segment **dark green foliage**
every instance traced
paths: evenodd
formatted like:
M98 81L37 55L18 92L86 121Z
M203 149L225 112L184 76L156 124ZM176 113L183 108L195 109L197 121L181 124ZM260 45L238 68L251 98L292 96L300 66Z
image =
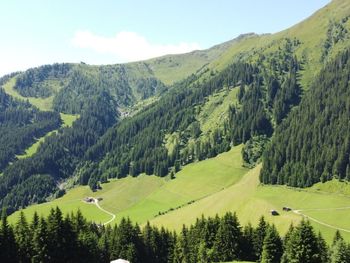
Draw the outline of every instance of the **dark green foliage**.
M245 166L250 168L255 167L256 164L260 162L263 153L269 140L265 135L260 135L262 136L255 136L249 139L245 144L242 150L242 155L244 162Z
M11 263L19 262L18 261L17 245L14 234L12 227L8 224L6 214L3 210L0 227L0 257L1 261Z
M1 201L2 207L6 207L8 210L8 212L13 212L15 208L24 208L29 204L38 203L42 203L46 201L46 198L56 191L57 187L56 183L52 177L48 175L32 175L27 179L23 180L20 184L16 184L9 192Z
M263 168L260 176L261 182L273 184L287 184L293 186L306 187L320 181L324 182L333 178L345 179L349 180L350 152L350 125L349 121L350 111L350 105L349 101L350 93L349 85L350 63L350 52L347 50L339 55L335 60L327 64L303 99L299 107L294 110L277 128L271 144L268 148L264 157L263 164Z
M242 246L242 252L241 257L248 261L255 261L260 257L257 257L255 252L254 250L255 230L249 222L243 229L243 237L241 242Z
M255 231L254 230L253 243L253 250L255 254L255 259L260 259L261 253L262 255L263 246L266 235L268 229L268 225L264 218L265 217L261 217L259 221L259 223Z
M1 133L0 142L0 170L4 169L8 164L10 162L15 160L15 155L23 153L24 149L25 149L35 142L35 139L44 135L48 132L59 127L61 123L60 114L53 112L42 112L30 105L29 103L16 100L5 93L1 87L0 90L0 135Z
M157 102L132 118L125 119L117 125L114 129L109 131L87 154L87 158L92 161L105 160L98 165L87 164L90 168L81 167L79 174L83 171L95 167L94 174L99 174L100 178L107 174L112 177L123 177L129 174L135 176L142 173L164 176L169 173L169 168L175 165L184 164L214 156L221 152L226 151L230 148L228 137L218 131L213 133L212 142L198 142L197 151L186 148L189 138L197 138L201 132L197 120L196 105L203 104L208 96L221 89L226 85L232 87L239 81L250 83L254 69L250 64L236 63L229 67L220 74L216 75L211 79L197 84L198 77L192 76L174 87ZM164 146L164 140L165 134L170 134L177 131L181 133L181 144L175 145L173 153L169 153Z
M276 226L272 226L268 228L266 235L264 239L262 252L261 257L261 262L264 263L279 263L281 259L283 251L282 242L282 241L275 227Z
M73 174L75 168L83 157L87 149L92 146L105 131L116 122L117 114L112 106L112 98L105 92L101 92L98 96L92 99L89 103L87 109L83 112L78 120L74 122L73 127L61 129L58 133L46 138L45 143L40 146L37 153L32 157L16 161L4 170L4 174L0 178L0 205L7 208L9 213L20 207L24 207L33 202L43 202L49 195L54 193L57 189L56 182Z
M301 67L294 53L295 49L300 43L296 39L292 40L287 38L280 41L278 51L270 53L268 56L260 55L257 63L252 66L253 70L246 73L251 75L251 82L241 82L239 92L237 97L240 105L231 106L229 113L228 133L231 135L231 139L234 144L244 143L254 136L264 135L270 137L273 132L273 120L277 125L286 117L292 107L298 104L300 100L301 88L298 82L298 74Z
M349 37L348 34L345 23L348 21L349 17L344 17L342 20L338 21L331 20L329 23L326 38L323 45L322 56L322 61L326 58L330 51L338 42L343 41Z
M51 65L45 65L37 68L33 68L28 70L23 73L18 75L16 79L16 83L14 87L18 92L20 94L25 97L38 97L45 98L50 96L54 93L48 86L48 84L44 81L52 80L63 81L61 80L67 78L72 68L72 64L55 64Z
M167 88L163 83L158 80L154 78L148 78L144 79L138 79L136 83L136 90L139 95L141 98L142 99L146 99L155 95L163 93Z
M64 217L59 209L55 208L51 210L48 218L40 217L35 213L30 224L22 213L19 218L14 230L8 224L5 216L1 219L0 230L0 253L2 262L82 262L109 262L118 258L122 258L134 263L172 263L176 262L197 263L219 262L221 260L256 261L260 258L260 262L296 262L305 263L320 262L345 263L349 261L349 248L340 235L336 238L330 251L320 234L317 238L309 222L302 221L296 228L289 231L282 247L282 241L274 225L266 225L266 234L264 239L261 254L256 254L257 258L250 258L246 252L254 250L252 241L254 237L254 232L259 232L262 227L261 221L259 228L255 229L248 225L243 234L235 214L228 213L221 217L197 219L195 224L188 227L184 226L178 234L174 234L164 229L147 224L141 229L137 224L135 225L128 219L123 218L118 225L110 226L104 226L89 222L83 217L80 211ZM283 260L279 260L283 252ZM327 258L329 252L332 258Z
M103 66L98 68L95 68L92 74L90 73L91 69L87 66L81 65L75 67L72 71L66 84L53 99L54 109L61 112L72 113L81 113L88 105L89 100L103 91L107 92L116 101L112 107L129 106L141 99L145 99L163 93L167 88L162 82L153 77L143 78L136 78L131 77L126 65Z
M282 258L282 262L291 262L320 263L328 261L323 261L324 259L323 255L324 251L324 246L320 246L321 242L319 242L318 238L315 234L312 227L309 222L303 221L293 230L285 245L285 250Z
M242 235L241 228L238 221L236 214L228 213L221 219L213 247L215 261L230 261L239 259L241 254L241 245L240 243L242 239Z
M349 262L350 260L350 246L347 244L345 242L339 231L337 231L334 237L332 247L331 245L330 252L330 262L333 263L342 263Z

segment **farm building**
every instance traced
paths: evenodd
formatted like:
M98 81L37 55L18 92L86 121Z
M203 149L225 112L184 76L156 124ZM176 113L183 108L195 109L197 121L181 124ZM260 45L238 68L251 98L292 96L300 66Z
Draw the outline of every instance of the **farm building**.
M291 208L287 207L283 207L283 211L288 211L286 212L293 210Z
M272 210L270 211L271 215L276 216L280 214L276 211L276 210Z
M83 200L88 203L94 203L95 201L96 200L92 197L85 197Z

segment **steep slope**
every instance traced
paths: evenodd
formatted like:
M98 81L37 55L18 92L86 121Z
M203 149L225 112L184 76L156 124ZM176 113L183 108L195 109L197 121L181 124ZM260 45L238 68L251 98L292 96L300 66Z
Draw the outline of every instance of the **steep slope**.
M103 137L87 154L88 162L79 170L79 175L87 179L91 173L95 181L102 180L111 177L122 177L130 174L135 176L140 173L153 174L164 176L169 173L177 172L182 165L214 156L229 149L231 145L248 142L248 144L262 149L245 149L244 151L257 152L261 154L268 140L265 138L273 136L274 130L280 131L288 125L285 119L293 108L303 101L302 105L307 104L307 98L314 98L318 91L314 86L327 85L327 79L321 78L319 82L314 84L313 76L319 76L321 68L329 62L333 61L343 48L349 46L349 28L350 3L343 1L334 1L308 19L289 29L274 35L248 35L241 38L216 60L209 64L207 69L178 84L168 93L161 97L157 104L151 106L141 113L117 126ZM224 92L233 93L236 88L237 99L231 101L229 109L224 114L224 121L213 125L210 134L204 131L206 126L201 119L205 116L206 104L211 97ZM332 165L340 165L344 175L348 161L348 147L346 143L341 159L334 163L338 157L330 161ZM321 175L318 170L314 172L312 180L302 179L304 183L291 183L295 186L308 186L318 181ZM347 142L347 127L336 138ZM265 173L272 177L276 175L276 171L270 170ZM332 178L336 171L332 170L327 178ZM310 175L308 169L298 173ZM278 181L286 184L288 179ZM272 179L265 182L276 183ZM340 121L346 126L344 118ZM255 161L261 156L254 156ZM294 166L300 165L295 161ZM278 161L284 163L283 158ZM334 94L335 100L338 95ZM295 150L299 147L294 145Z
M98 189L100 184L111 178L121 178L129 175L136 176L142 173L171 177L187 164L213 157L228 150L234 145L248 142L244 150L249 166L254 166L270 137L284 124L284 120L303 99L303 95L312 87L313 78L327 61L332 61L341 49L349 45L350 13L350 3L344 1L334 1L306 20L292 28L273 35L244 35L235 40L205 51L196 51L188 54L172 56L123 65L98 66L78 65L53 65L18 74L10 79L16 78L14 89L23 96L36 96L40 98L52 98L52 110L61 112L82 114L80 121L64 134L64 140L57 138L44 143L42 149L31 160L12 165L0 180L2 206L9 205L12 210L31 202L24 190L22 197L13 198L17 184L21 184L35 174L49 174L58 184L64 180L70 184L88 184L93 189ZM41 196L40 200L47 198L54 190L50 189ZM23 174L19 181L14 175L20 170ZM53 153L58 153L59 158L46 158ZM216 102L218 107L216 111L210 112ZM118 112L124 118L120 122ZM138 102L141 108L133 107ZM256 156L249 158L251 152ZM59 150L55 151L56 143Z
M261 177L262 182L272 184L286 184L301 187L309 186L321 180L323 182L335 178L350 180L350 124L349 120L350 114L350 88L349 84L350 68L350 48L340 54L331 62L327 64L308 92L304 97L299 107L294 110L282 123L277 129L271 145L266 152Z
M237 38L215 46L206 50L202 50L194 51L189 53L177 55L168 55L158 58L151 59L147 61L143 62L139 62L128 64L133 65L137 64L144 63L151 69L154 74L154 76L160 80L167 85L171 85L178 81L182 80L193 74L197 74L202 71L206 70L209 63L218 60L221 55L226 52L226 50L234 46L238 43L244 38L254 35L255 34L247 34L241 36Z
M247 170L241 166L242 162L240 154L242 146L238 146L233 149L214 158L186 166L182 171L176 174L176 179L164 178L144 175L134 178L130 176L126 178L111 181L110 183L102 184L102 190L94 192L86 186L80 186L70 190L66 195L51 202L32 206L22 210L27 216L31 217L35 211L47 216L51 207L59 206L63 212L68 213L80 209L89 220L93 220L99 222L105 220L104 213L97 212L94 206L83 201L84 198L91 196L97 198L101 198L100 205L105 209L117 215L118 222L123 216L127 216L140 223L144 223L160 214L165 214L170 211L193 202L217 192L224 188L228 187L240 180ZM9 218L13 222L16 220L19 214L17 211Z
M3 171L8 164L16 159L16 155L22 153L29 146L34 143L36 138L42 136L48 132L58 128L61 123L60 115L58 113L50 112L43 112L32 106L28 103L14 99L5 93L1 87L0 89L0 135L1 133L0 142L0 171Z

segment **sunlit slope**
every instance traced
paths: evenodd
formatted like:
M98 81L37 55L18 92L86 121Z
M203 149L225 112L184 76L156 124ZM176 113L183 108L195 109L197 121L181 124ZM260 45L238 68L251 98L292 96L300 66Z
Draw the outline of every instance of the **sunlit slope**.
M31 206L22 210L27 217L31 218L35 211L42 215L48 215L51 208L53 208L57 206L61 208L64 214L74 212L80 209L84 216L89 220L100 222L105 222L109 220L110 216L100 210L93 204L87 204L82 200L86 197L98 197L103 199L100 203L103 208L107 209L114 208L111 210L116 211L126 209L136 202L137 202L144 198L156 189L160 187L164 184L164 180L158 177L152 176L145 176L143 175L136 178L130 177L110 182L102 185L102 190L93 193L88 186L80 186L70 190L62 197L46 203ZM10 222L14 222L18 219L19 212L16 212L9 217Z
M150 220L159 214L178 208L180 206L185 206L191 202L197 202L197 200L204 198L233 184L240 180L247 171L247 169L242 167L241 150L241 145L226 153L221 154L214 158L188 165L183 170L176 174L176 179L170 181L138 203L128 209L117 214L117 219L128 216L133 220L140 223Z
M15 98L22 100L28 100L31 104L35 106L39 109L43 111L48 111L52 110L52 108L53 96L52 96L45 98L44 98L24 97L19 94L14 88L16 81L16 77L17 76L13 77L6 83L2 86L4 89L6 93Z
M62 197L51 202L38 205L30 206L22 211L30 217L36 211L44 215L48 214L51 207L59 206L65 213L81 209L83 213L89 220L102 221L106 216L102 211L96 210L94 205L84 203L82 198L90 196L102 198L100 205L105 209L117 215L117 220L124 216L129 217L133 220L142 223L155 217L159 212L163 212L181 205L185 205L189 202L203 198L221 190L231 185L240 180L247 170L241 166L242 162L241 157L241 145L226 153L221 154L214 158L188 165L176 175L176 179L170 180L171 179L142 175L136 178L130 177L114 181L102 185L102 190L93 193L87 186L80 186L68 191L68 193ZM18 211L9 217L12 222L18 217Z
M300 41L300 45L296 48L296 53L299 60L304 62L301 78L301 82L306 89L314 77L318 74L324 63L322 57L322 52L324 48L324 44L327 38L327 33L330 28L330 24L334 22L343 24L344 28L348 31L350 30L350 20L348 19L350 15L350 2L347 0L334 0L308 18L292 27L275 34L255 35L251 34L241 38L217 59L211 62L208 67L214 70L222 70L233 61L239 59L243 58L254 62L259 54L269 55L270 52L276 51L279 47L281 41L286 38L294 39ZM333 44L326 60L329 60L345 47L350 45L348 38Z
M282 208L286 206L296 210L301 210L301 213L310 216L327 224L341 228L348 229L349 231L340 231L348 241L350 238L350 196L333 193L317 190L315 188L303 189L290 188L283 186L264 186L259 184L259 177L260 165L246 174L241 181L219 192L180 209L159 217L151 221L151 223L160 226L160 225L177 230L181 229L183 222L192 223L203 214L207 216L221 215L228 211L236 211L242 225L251 222L254 226L262 215L270 222L275 224L282 234L285 233L291 223L296 224L303 217L293 212L283 212ZM321 232L327 241L331 241L336 229L311 221L316 230ZM270 210L276 210L281 214L278 216L270 216ZM333 208L343 208L349 207L345 210L336 210Z

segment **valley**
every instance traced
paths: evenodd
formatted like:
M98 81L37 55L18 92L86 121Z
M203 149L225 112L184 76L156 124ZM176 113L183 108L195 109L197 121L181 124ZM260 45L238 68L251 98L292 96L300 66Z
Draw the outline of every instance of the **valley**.
M349 218L350 202L350 185L343 189L340 193L335 190L341 187L335 187L336 182L329 182L304 189L297 189L284 186L276 186L260 185L259 180L260 165L250 170L243 168L240 156L241 147L235 147L234 149L217 157L189 165L175 175L175 179L166 178L162 179L154 176L141 175L135 178L129 177L102 184L102 190L93 192L87 187L79 187L72 189L63 197L47 203L31 206L22 210L28 218L32 217L35 211L44 216L48 215L50 209L57 206L65 213L75 212L79 209L87 219L100 223L109 221L111 216L97 209L95 205L84 203L83 199L90 196L103 199L98 204L104 209L117 216L115 220L110 222L112 224L120 221L122 217L128 217L133 221L143 225L148 221L153 225L180 231L184 222L191 223L203 215L208 216L222 215L229 211L236 211L242 225L252 223L255 227L262 215L269 222L275 224L282 235L288 230L290 224L297 225L303 217L297 213L283 211L282 207L287 206L319 221L309 220L316 231L320 231L326 240L330 243L337 228L347 241L350 241L350 222ZM15 223L18 219L19 211L9 217L9 221ZM279 212L280 216L272 216L269 210L275 210Z
M116 258L124 258L133 263L283 262L328 263L350 262L350 2L346 0L332 0L309 17L282 31L270 34L242 34L233 39L206 49L165 55L145 60L114 64L61 63L48 64L5 75L0 78L0 205L3 213L0 223L0 259L6 262L78 262L81 255L87 255L88 262L108 262ZM105 45L112 38L95 36L99 45ZM92 32L77 32L91 40ZM137 33L123 32L116 36L124 35L136 37ZM138 43L150 45L144 38L138 37ZM115 46L115 38L109 46Z

